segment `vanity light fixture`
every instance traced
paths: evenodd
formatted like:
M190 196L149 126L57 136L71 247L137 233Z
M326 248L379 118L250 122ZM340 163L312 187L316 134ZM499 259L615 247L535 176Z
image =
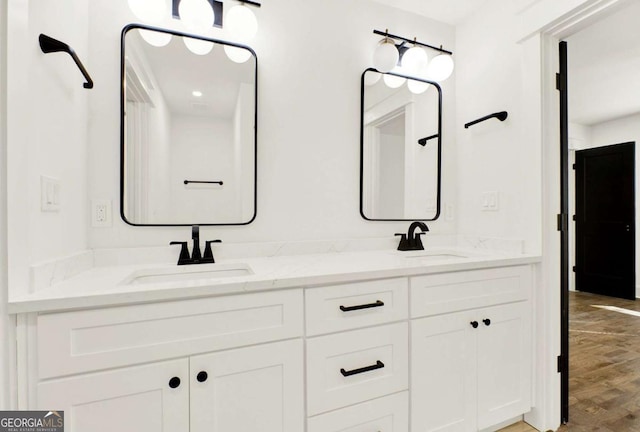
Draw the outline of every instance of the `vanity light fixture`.
M241 4L234 6L227 12L226 19L226 27L232 37L242 42L247 42L251 40L256 36L258 28L257 18L251 9L241 3Z
M180 0L178 8L179 16L187 29L195 33L204 33L213 25L215 18L213 7L208 0Z
M392 72L424 79L436 81L444 81L452 74L454 66L452 52L442 48L420 42L415 37L413 40L389 33L387 28L387 31L374 30L373 33L384 37L379 43L374 51L373 62L375 68L382 73ZM428 56L423 48L432 49L440 53L429 62ZM385 75L385 83L391 87L399 82L398 77L394 77L387 80ZM417 94L424 91L429 87L413 86L415 90L420 90ZM406 44L414 45L410 48ZM392 63L395 58L395 63Z

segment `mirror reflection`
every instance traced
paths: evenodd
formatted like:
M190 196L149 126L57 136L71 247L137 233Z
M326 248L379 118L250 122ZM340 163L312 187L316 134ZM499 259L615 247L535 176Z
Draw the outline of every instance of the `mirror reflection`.
M361 215L368 220L434 220L438 218L440 210L441 95L441 88L435 83L388 73L383 74L369 68L362 76L361 153Z
M122 185L121 206L123 220L134 225L191 225L246 224L254 220L256 209L256 59L252 50L213 40L204 40L175 32L132 25L123 30L122 55Z

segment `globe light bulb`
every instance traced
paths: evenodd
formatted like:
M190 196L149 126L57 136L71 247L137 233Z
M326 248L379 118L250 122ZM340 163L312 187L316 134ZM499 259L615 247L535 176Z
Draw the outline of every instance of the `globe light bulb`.
M205 55L209 53L213 49L214 45L212 42L186 37L183 37L184 44L191 52L197 55Z
M450 77L453 71L454 67L454 63L451 56L446 54L440 54L432 59L428 67L427 71L428 79L435 81L443 81Z
M165 0L128 0L128 4L130 9L139 20L150 23L157 23L163 20L167 14L167 5Z
M416 80L408 80L407 83L408 89L414 94L421 94L427 91L431 86L429 83L424 82Z
M258 28L257 20L252 10L248 7L244 5L236 5L227 12L225 22L225 28L231 37L242 42L247 42L251 40L256 36Z
M172 34L140 29L138 29L141 37L149 44L156 47L162 47L167 45L171 42Z
M196 33L200 33L204 32L213 26L215 15L211 4L206 0L181 0L178 9L180 18L188 29Z
M378 72L372 71L366 71L364 78L366 87L367 86L372 86L376 84L381 78L382 76L383 75Z
M226 54L229 59L236 63L243 63L247 61L252 55L250 51L246 49L225 45L224 50Z
M399 53L392 39L386 38L379 43L374 52L373 57L373 64L376 69L381 72L384 73L391 71L395 66L396 68L399 58Z
M396 76L387 74L386 73L383 77L384 82L388 87L393 89L401 87L407 81L406 78ZM404 70L400 67L396 66L391 72L399 74L404 74Z
M426 68L428 63L428 56L424 49L418 46L414 46L406 51L403 55L401 61L402 66L408 75L416 76L418 72Z

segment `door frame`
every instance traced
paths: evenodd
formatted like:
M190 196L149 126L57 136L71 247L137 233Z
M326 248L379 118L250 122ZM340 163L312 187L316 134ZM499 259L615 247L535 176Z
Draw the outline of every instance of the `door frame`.
M534 367L532 373L534 378L533 409L525 415L525 421L540 430L556 430L561 422L561 382L558 364L562 339L569 336L561 328L561 243L557 224L561 201L559 130L559 93L556 89L556 74L559 69L559 41L582 29L606 15L626 0L569 0L562 2L555 0L522 0L518 14L522 24L515 35L515 41L521 45L523 54L522 83L526 83L524 95L528 102L522 108L522 115L526 120L524 127L531 144L536 143L540 149L541 164L540 179L541 203L541 263L537 266L536 279L537 290L534 297L535 318L534 327Z

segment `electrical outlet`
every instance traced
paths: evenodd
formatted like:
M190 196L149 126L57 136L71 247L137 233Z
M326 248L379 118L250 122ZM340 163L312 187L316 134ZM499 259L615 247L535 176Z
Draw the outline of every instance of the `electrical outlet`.
M58 179L45 176L41 176L41 212L58 212L60 209L60 184Z
M92 210L91 214L92 216L92 227L109 227L112 225L111 200L92 200L91 204Z

